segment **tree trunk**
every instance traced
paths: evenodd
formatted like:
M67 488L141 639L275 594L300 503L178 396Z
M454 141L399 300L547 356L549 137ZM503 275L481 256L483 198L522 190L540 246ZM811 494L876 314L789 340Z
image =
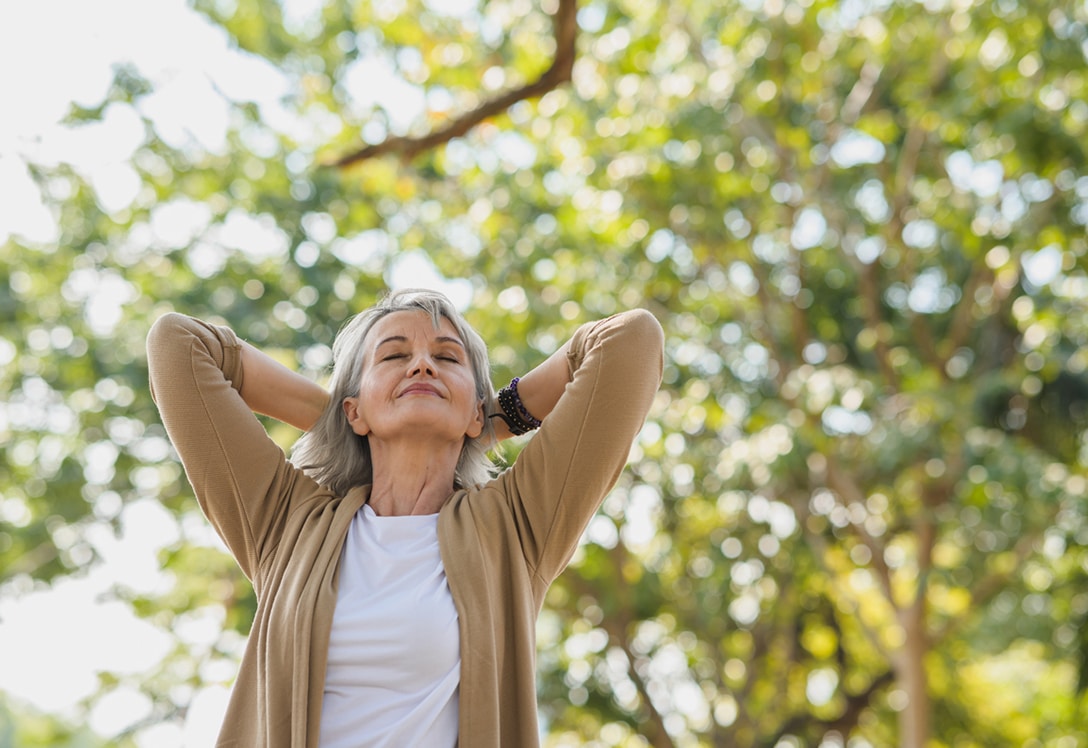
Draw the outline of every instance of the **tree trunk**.
M930 735L930 706L927 677L925 670L925 658L930 647L925 627L925 595L920 595L913 603L900 611L899 619L904 631L905 639L895 663L896 685L906 695L905 706L899 715L899 748L925 748Z

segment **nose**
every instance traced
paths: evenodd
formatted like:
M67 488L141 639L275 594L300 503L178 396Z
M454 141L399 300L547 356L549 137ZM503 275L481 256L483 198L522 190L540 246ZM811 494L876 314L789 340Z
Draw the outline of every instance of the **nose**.
M408 376L413 377L419 375L424 375L432 377L436 375L436 368L429 352L422 351L413 354L409 362Z

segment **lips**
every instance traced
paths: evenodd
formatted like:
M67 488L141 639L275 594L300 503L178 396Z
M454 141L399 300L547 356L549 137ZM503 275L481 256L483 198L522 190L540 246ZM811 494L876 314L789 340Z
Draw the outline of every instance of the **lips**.
M422 394L427 395L441 396L438 390L432 385L421 383L417 383L408 386L400 393L399 397L410 395Z

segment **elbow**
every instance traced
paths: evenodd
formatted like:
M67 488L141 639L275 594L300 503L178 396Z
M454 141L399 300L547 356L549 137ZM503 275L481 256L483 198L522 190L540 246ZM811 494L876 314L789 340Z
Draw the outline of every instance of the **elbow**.
M175 312L169 312L162 315L153 323L147 335L146 344L149 355L167 345L173 340L177 340L188 327L191 319L185 315Z
M645 309L640 308L624 313L624 326L632 337L636 341L635 350L640 351L647 361L656 362L659 377L663 370L664 360L664 332L660 323L652 313Z
M159 317L152 325L146 337L146 351L150 389L153 401L158 402L156 384L176 373L189 364L194 339L198 337L197 330L198 323L195 319L176 312L169 312Z
M633 328L647 343L657 348L663 348L664 340L664 333L661 324L653 314L646 309L638 308L625 313L628 317L627 324Z
M597 322L586 323L575 335L572 341L572 372L581 365L582 356L591 354L592 350L607 351L606 358L614 375L630 381L633 376L656 390L660 386L664 367L664 333L661 325L651 312L639 308L618 313Z
M156 383L176 362L176 353L179 349L179 342L183 340L188 318L176 312L170 312L159 317L152 325L148 332L146 340L146 350L150 391L153 401L159 401Z

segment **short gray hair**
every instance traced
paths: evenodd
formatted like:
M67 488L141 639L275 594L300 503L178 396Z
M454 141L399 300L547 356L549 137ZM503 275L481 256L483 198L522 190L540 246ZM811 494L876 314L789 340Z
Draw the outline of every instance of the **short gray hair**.
M343 326L334 340L329 404L315 425L297 441L292 451L292 461L317 482L330 488L339 496L345 495L350 489L373 482L373 468L368 439L353 432L342 408L343 398L357 396L367 334L378 321L389 314L402 311L424 311L430 315L437 329L443 317L452 324L465 345L474 377L477 399L483 402L485 416L496 411L487 349L483 340L461 315L446 296L436 291L420 289L407 289L391 293L378 301L374 306L350 318ZM486 482L497 471L487 452L495 442L495 432L490 419L485 417L483 432L476 438L465 437L455 474L455 485L465 487Z

